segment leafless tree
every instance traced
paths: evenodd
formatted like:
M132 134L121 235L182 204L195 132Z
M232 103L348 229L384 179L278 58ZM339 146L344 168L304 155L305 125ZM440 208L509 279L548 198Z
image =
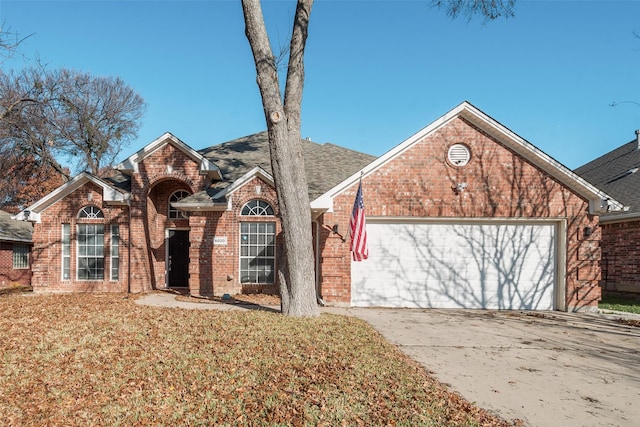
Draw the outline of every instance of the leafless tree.
M18 50L19 45L25 41L30 35L24 37L20 36L17 32L14 32L3 23L0 27L0 58L7 59L12 57Z
M86 169L97 176L105 166L109 167L124 145L137 136L140 121L145 109L143 98L119 78L107 77L95 77L89 74L67 69L48 71L43 67L33 67L17 73L0 73L0 142L14 151L32 154L39 161L51 167L63 176L70 172L59 163L64 159L71 163L71 173Z
M246 34L252 51L257 73L257 81L261 95L268 131L272 165L285 241L283 262L279 263L279 275L283 314L294 316L316 316L319 312L316 302L311 223L308 194L300 189L307 189L301 149L301 106L304 81L304 55L313 0L298 0L293 24L284 94L282 98L278 76L277 59L273 53L265 25L260 0L242 0ZM488 20L513 15L514 0L433 0L430 5L445 9L451 17L480 15Z

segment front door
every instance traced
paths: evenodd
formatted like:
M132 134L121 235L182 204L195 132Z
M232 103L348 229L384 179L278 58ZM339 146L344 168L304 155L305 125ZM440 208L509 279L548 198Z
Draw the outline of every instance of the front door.
M168 240L167 267L168 280L167 285L171 288L179 288L188 287L189 271L189 230L168 230Z

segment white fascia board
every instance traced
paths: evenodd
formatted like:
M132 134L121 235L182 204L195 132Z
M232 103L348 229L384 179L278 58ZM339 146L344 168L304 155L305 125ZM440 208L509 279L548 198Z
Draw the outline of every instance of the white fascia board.
M176 138L170 133L166 132L158 138L157 138L129 157L122 162L115 166L115 169L125 172L129 172L138 173L138 163L164 145L168 139Z
M602 213L608 210L618 211L624 209L623 204L617 201L612 197L594 186L579 176L562 164L541 150L472 105L466 101L461 105L465 107L460 111L460 116L468 120L499 140L514 151L521 155L552 176L590 201L590 213L595 214ZM604 204L604 210L596 208Z
M252 179L256 177L260 178L272 186L274 186L274 180L272 176L259 166L256 166L251 170L224 189L217 193L211 198L217 199L231 194L243 186L247 183Z
M222 179L222 174L219 168L213 163L203 156L200 156L201 158L199 170L201 175L205 175L211 178L214 178L220 180Z
M331 189L310 203L312 209L325 209L329 211L333 211L333 199L360 179L365 177L410 148L416 143L443 126L456 117L462 117L469 121L497 139L508 147L587 199L590 205L590 213L595 214L606 212L607 208L615 211L624 209L622 204L583 179L560 163L466 101L459 105L393 148L389 151ZM605 210L596 208L603 205Z
M329 190L311 202L311 210L318 210L324 209L329 212L333 212L333 199L355 183L362 177L363 178L398 156L429 134L433 132L460 114L460 112L464 107L465 103L463 103L405 140L369 164Z
M11 216L11 219L19 221L24 221L37 222L37 223L41 222L41 218L40 214L32 211L31 212L28 208L22 211L21 211L15 215ZM26 213L28 210L29 214L27 216Z
M103 194L103 201L118 204L126 204L129 195L120 191L113 187L103 180L86 172L82 172L69 181L62 185L46 196L37 201L26 209L31 212L30 219L34 215L39 213L63 198L69 195L85 184L91 182L101 187Z
M153 141L131 156L116 166L116 169L126 172L133 173L138 173L138 164L150 155L167 144L171 144L189 156L193 160L199 164L199 170L201 175L206 175L212 178L222 179L222 174L219 168L205 157L192 148L168 131L161 136Z

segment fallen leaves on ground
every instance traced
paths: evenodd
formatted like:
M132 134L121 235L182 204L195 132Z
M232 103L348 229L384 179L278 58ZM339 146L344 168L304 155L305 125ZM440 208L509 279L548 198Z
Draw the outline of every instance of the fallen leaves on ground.
M244 425L330 426L341 425L505 426L509 424L453 393L428 375L422 367L396 349L365 323L355 318L324 314L316 318L292 318L265 311L221 311L172 309L141 306L121 295L76 295L7 295L0 297L1 360L0 387L0 419L8 425Z

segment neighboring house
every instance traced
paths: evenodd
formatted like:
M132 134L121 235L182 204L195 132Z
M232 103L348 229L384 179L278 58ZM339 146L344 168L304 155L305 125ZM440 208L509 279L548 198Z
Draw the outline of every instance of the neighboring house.
M32 224L26 221L13 220L11 214L0 210L0 288L15 286L29 286L31 278L30 261L30 251L32 243Z
M600 226L602 237L602 285L605 290L629 292L640 292L640 172L640 131L636 131L635 139L578 168L575 172L625 205L624 210L605 213L600 216Z
M328 305L408 307L453 307L546 310L595 309L600 297L599 241L598 216L607 198L609 209L621 209L620 204L479 110L465 102L379 158L327 144L302 141L308 182L311 227L314 239L318 299ZM197 151L167 133L118 165L118 174L107 180L83 173L28 208L28 219L34 223L33 291L95 291L142 292L164 288L187 288L192 295L219 295L246 292L277 292L277 267L280 260L281 229L266 136L264 132ZM366 208L369 260L351 262L348 231L355 193L361 178Z

